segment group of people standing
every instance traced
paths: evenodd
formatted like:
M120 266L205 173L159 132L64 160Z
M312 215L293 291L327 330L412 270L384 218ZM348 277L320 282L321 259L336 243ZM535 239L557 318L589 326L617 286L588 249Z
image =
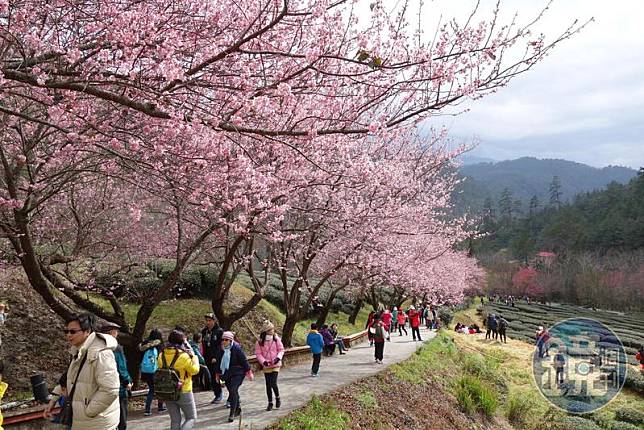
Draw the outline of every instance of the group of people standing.
M254 377L247 358L234 333L220 328L213 313L205 314L205 327L190 340L185 329L179 326L175 327L164 342L162 333L157 329L153 329L146 340L138 347L143 356L140 364L141 378L149 387L145 403L145 416L151 415L153 403L156 397L159 412L168 411L172 430L192 430L197 422L197 412L193 392L193 376L196 380L200 374L209 382L214 393L213 404L223 401L221 382L225 384L229 395L226 404L230 409L228 421L232 422L241 412L239 389L245 379ZM44 417L63 424L70 430L121 430L127 428L128 398L131 394L132 382L122 348L118 343L119 325L106 323L97 330L94 316L90 314L78 314L66 321L65 336L70 345L71 361L53 392L59 396L51 400L44 413ZM265 376L268 401L267 411L280 407L281 403L277 379L282 362L284 347L271 322L265 320L255 347L255 354ZM57 403L62 407L62 412L55 417L52 412Z
M508 322L503 316L490 313L484 321L484 324L486 328L486 332L485 339L498 340L502 342L507 343L507 336L506 334L508 326Z

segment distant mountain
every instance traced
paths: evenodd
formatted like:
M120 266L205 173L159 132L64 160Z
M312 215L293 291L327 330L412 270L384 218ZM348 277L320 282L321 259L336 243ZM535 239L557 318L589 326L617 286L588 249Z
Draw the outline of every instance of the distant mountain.
M524 157L515 160L469 164L464 164L460 167L459 171L464 180L459 186L455 200L459 212L477 212L481 209L486 198L490 198L497 204L503 190L507 188L511 191L513 198L521 201L525 210L531 198L536 195L542 205L549 203L550 197L549 189L554 176L558 176L561 184L562 202L568 201L579 193L601 189L613 181L624 184L637 175L637 171L626 167L612 166L601 168L596 168L580 163L557 159L539 159L531 157Z
M470 155L466 153L459 156L458 159L462 164L463 165L469 165L483 163L493 163L497 161L491 158L475 156L476 155Z

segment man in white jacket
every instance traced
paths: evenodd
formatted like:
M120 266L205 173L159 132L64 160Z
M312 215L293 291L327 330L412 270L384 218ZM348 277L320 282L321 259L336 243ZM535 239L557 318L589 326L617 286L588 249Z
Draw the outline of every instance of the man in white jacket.
M67 340L72 346L70 351L73 357L67 371L67 391L71 396L73 391L72 403L73 415L72 430L113 430L119 425L119 377L113 352L117 345L117 341L111 336L95 332L93 316L89 314L80 314L69 319L66 324L65 335Z

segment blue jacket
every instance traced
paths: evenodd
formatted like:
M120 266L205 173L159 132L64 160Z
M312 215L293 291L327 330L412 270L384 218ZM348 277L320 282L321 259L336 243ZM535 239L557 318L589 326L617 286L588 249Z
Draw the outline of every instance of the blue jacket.
M237 343L233 343L231 351L231 355L228 369L222 376L221 374L221 379L225 381L230 381L237 378L243 380L246 374L250 370L250 366L244 352L241 348Z
M324 340L321 334L314 330L312 330L307 336L306 345L310 346L312 354L318 354L322 352L324 347Z
M127 390L126 386L131 383L132 383L132 379L128 371L126 359L123 350L122 346L119 345L113 352L117 366L117 370L119 375L120 384L119 393L119 397L123 398L127 397Z

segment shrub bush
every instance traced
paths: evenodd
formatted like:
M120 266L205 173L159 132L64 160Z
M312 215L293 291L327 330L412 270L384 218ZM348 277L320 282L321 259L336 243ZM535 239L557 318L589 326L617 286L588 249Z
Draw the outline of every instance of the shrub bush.
M532 395L523 391L512 391L509 396L506 408L506 416L509 422L515 426L523 427L527 422L531 411L535 408L536 402Z
M564 416L560 418L551 422L547 427L550 430L603 430L596 423L590 420L581 417L575 416Z
M616 420L630 423L638 425L644 424L644 413L634 409L630 408L624 408L616 411Z
M438 313L438 317L442 323L447 328L453 319L453 313L448 308L442 307L444 308L440 308Z
M614 422L613 422L611 428L610 426L610 430L641 430L641 427L635 425L630 423L618 421Z
M498 406L498 396L494 389L483 382L475 376L465 375L458 380L455 391L457 398L464 411L468 412L466 408L471 408L468 403L470 398L473 405L476 406L476 409L482 412L489 418L493 417Z

